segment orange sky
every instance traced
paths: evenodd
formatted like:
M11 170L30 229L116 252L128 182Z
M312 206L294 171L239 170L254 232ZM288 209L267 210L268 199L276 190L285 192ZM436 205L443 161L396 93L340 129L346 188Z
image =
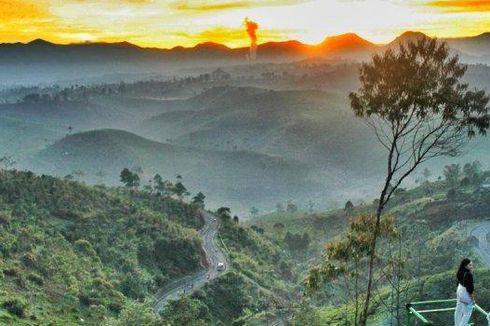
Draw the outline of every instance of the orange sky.
M25 42L38 38L60 43L91 41L128 41L142 46L161 47L172 47L178 45L191 46L204 41L220 42L232 47L248 45L249 41L243 22L246 16L259 23L258 42L296 39L308 43L319 43L325 36L353 32L371 41L378 43L388 42L405 30L421 31L431 36L450 37L476 35L490 30L490 0L460 1L456 0L227 0L10 0L0 0L0 42Z

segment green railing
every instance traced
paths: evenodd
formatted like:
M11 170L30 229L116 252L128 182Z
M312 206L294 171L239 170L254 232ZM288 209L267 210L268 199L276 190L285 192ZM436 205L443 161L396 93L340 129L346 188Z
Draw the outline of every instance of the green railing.
M414 321L419 321L421 325L433 325L432 321L425 317L424 314L433 313L445 312L450 311L454 311L457 301L456 299L449 299L447 300L435 300L429 301L413 302L406 305L407 313L407 326L412 326ZM446 307L434 309L419 309L424 306L433 305L445 305L447 306L452 303L451 307ZM474 311L478 312L486 317L488 313L475 303L474 307ZM473 326L473 323L468 324Z

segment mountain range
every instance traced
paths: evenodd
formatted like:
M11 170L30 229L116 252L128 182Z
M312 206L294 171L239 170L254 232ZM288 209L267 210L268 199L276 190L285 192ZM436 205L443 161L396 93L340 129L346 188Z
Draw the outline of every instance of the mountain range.
M178 46L171 49L145 48L126 42L114 43L81 43L64 45L51 43L40 38L27 43L8 43L0 44L0 84L17 83L31 83L72 79L84 77L100 76L104 74L125 73L159 72L174 73L179 69L196 67L206 65L219 65L246 63L249 47L230 48L222 44L211 42L200 43L193 47L184 47ZM269 42L258 45L256 63L267 62L280 62L310 58L346 59L365 60L374 53L396 45L407 40L428 36L419 32L406 32L387 44L377 45L353 33L349 33L325 38L321 43L314 45L305 44L295 40L280 42ZM485 33L477 36L444 39L455 52L459 53L464 62L490 63L490 33Z

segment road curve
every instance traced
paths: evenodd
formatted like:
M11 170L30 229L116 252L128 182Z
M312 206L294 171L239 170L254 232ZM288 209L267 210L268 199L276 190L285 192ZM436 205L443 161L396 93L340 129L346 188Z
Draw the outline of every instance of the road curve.
M487 240L487 234L490 233L490 221L486 221L479 224L470 231L470 236L475 236L478 240L478 246L474 246L478 254L487 267L490 267L490 244Z
M219 262L223 262L226 270L228 266L228 260L226 256L222 251L217 242L217 235L220 225L220 221L208 212L200 211L205 223L203 227L199 232L199 235L202 240L202 248L205 253L208 267L200 270L194 274L180 278L172 282L160 290L155 297L153 308L157 313L161 311L170 300L175 300L184 295L189 294L202 287L208 282L223 273L223 271L217 271L217 266Z

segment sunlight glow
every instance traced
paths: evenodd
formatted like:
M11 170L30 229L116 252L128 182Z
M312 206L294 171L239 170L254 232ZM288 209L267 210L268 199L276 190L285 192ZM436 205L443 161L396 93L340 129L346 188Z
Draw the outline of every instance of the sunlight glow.
M107 0L103 1L89 0L85 1L75 0L11 0L0 2L0 42L25 42L38 38L60 43L70 43L76 41L103 41L107 42L128 41L143 46L156 47L191 46L204 41L220 42L231 47L248 46L249 39L243 25L244 18L249 17L258 23L260 27L257 32L258 42L297 39L306 43L319 43L327 36L353 32L375 43L387 43L406 30L418 30L431 36L450 37L476 35L490 30L490 1L421 0L232 0L203 1L199 0Z

